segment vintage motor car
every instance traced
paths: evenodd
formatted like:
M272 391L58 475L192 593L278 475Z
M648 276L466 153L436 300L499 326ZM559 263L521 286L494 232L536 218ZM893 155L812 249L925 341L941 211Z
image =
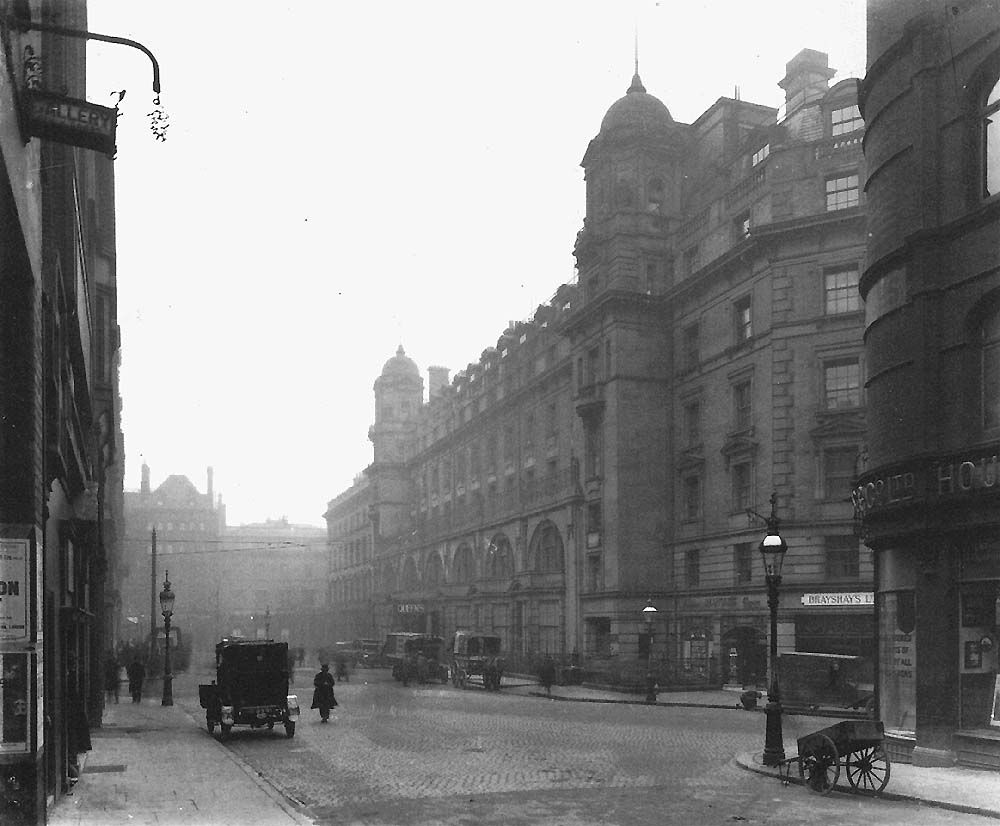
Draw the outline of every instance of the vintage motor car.
M265 727L271 730L276 723L283 724L287 737L293 737L300 710L296 695L289 694L288 643L269 640L251 640L227 638L216 644L216 680L208 685L199 685L199 698L201 706L206 709L206 722L209 733L214 733L218 725L222 739L228 737L234 725L247 725L253 728Z
M502 655L502 639L499 635L460 630L455 633L450 647L452 659L451 670L452 685L465 689L472 679L477 676L488 691L500 691L504 667L504 661Z
M449 670L444 658L444 640L440 636L411 632L392 632L387 635L383 650L383 658L391 668L393 677L407 685L410 680L420 680L419 663L423 662L426 678L430 680L438 680L443 683L447 683Z

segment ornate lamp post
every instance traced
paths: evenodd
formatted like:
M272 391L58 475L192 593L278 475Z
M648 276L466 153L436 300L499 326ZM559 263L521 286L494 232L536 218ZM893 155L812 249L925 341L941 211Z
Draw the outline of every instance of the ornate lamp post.
M162 615L164 619L165 639L164 660L162 706L173 706L172 687L172 678L170 656L170 628L175 598L169 579L169 572L165 571L164 587L159 596Z
M653 621L657 613L658 613L650 598L642 611L643 618L645 622L648 645L647 656L646 693L645 702L655 704L657 701L656 683L652 669L653 629Z
M768 692L768 701L765 707L766 724L763 763L767 766L779 766L785 758L783 743L777 652L777 614L782 565L788 546L779 533L780 521L776 514L776 492L771 497L771 515L765 518L767 532L759 547L764 564L770 614L770 676Z

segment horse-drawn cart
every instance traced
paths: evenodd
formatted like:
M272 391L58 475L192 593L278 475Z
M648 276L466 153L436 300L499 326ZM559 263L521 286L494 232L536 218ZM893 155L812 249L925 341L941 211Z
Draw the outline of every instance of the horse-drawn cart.
M822 794L829 794L839 778L842 765L851 787L859 791L872 794L882 792L890 778L890 763L884 748L884 728L882 722L867 720L847 720L797 739L798 757L785 761L786 765L798 761L800 779L810 790Z

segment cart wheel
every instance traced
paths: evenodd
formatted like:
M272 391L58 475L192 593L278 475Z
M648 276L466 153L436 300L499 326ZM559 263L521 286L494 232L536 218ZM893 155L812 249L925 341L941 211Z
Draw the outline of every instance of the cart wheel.
M867 747L851 753L847 758L845 762L847 777L852 787L864 793L874 794L879 793L885 788L890 776L890 765L888 756L881 744Z
M269 731L273 730L274 726L274 722L270 720L267 724L267 728Z
M821 794L826 794L830 792L839 777L840 770L839 757L834 741L825 735L820 735L809 751L800 755L799 764L799 771L801 780L811 791Z
M287 721L284 725L286 733L287 738L291 738L294 737L295 729L295 721Z

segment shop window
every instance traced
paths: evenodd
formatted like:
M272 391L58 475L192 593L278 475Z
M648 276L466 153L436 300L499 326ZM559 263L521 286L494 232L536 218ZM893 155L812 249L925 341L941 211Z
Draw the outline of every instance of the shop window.
M825 184L826 198L826 211L835 211L859 206L859 177L857 173L828 179Z
M824 275L825 305L825 315L833 315L860 311L860 295L858 287L858 268L856 266L827 271Z
M915 632L915 604L913 591L902 591L879 594L878 626L880 715L887 729L913 733L916 726L916 686L917 650Z
M611 653L611 622L609 617L590 617L585 620L585 643L588 655L598 657L608 657Z
M825 537L826 580L836 581L841 580L857 580L860 573L860 548L858 539L854 535Z
M1000 111L1000 81L997 81L985 96L981 117L982 128L983 178L983 197L990 197L1000 192L1000 124L996 123Z

